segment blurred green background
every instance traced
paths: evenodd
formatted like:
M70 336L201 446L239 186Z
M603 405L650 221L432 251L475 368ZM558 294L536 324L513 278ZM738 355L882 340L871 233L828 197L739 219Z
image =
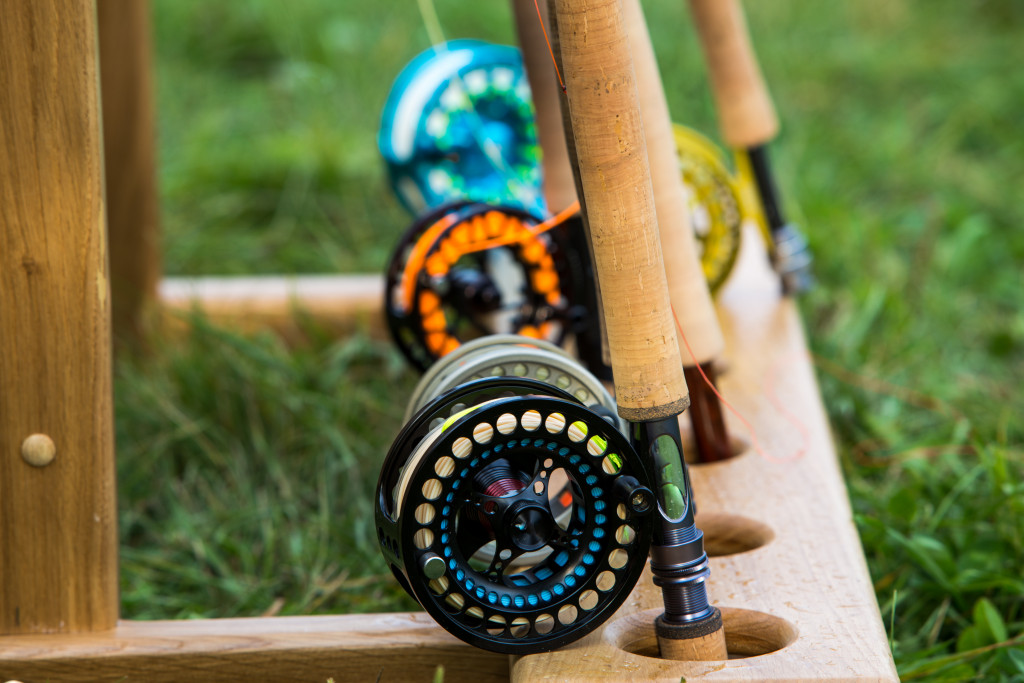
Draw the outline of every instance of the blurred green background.
M1024 212L1018 199L1024 179L1024 72L1019 67L1024 31L1024 4L1010 0L868 0L840 3L764 1L745 3L754 40L784 128L772 152L788 212L807 231L820 285L800 302L880 605L904 679L1024 680L1022 428L1024 364ZM200 323L195 335L140 360L122 356L116 367L124 617L153 618L413 609L379 557L370 517L372 487L415 378L394 351L361 337L337 341L315 333L309 346L291 350L269 335L246 338ZM430 42L415 2L153 0L165 269L170 274L381 272L390 249L410 220L390 192L375 141L382 106L394 75ZM718 137L701 57L682 0L644 2L674 119ZM435 0L445 35L514 43L508 0Z

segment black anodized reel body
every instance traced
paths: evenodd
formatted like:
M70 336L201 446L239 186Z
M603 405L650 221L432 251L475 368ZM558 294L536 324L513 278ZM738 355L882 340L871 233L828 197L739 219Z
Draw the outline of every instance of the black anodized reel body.
M654 498L649 489L649 477L624 436L598 415L558 390L530 380L504 377L470 382L437 399L448 407L477 393L476 400L496 393L535 393L483 401L416 439L439 412L428 406L411 421L390 452L378 486L378 527L383 553L404 587L443 628L470 644L500 653L524 654L551 650L580 638L602 624L628 596L644 568L652 532Z
M410 363L422 371L466 341L496 333L513 333L559 343L565 334L568 303L564 256L567 248L562 226L538 233L532 232L541 220L520 208L460 202L441 207L419 218L402 237L392 253L385 275L385 314L392 337Z

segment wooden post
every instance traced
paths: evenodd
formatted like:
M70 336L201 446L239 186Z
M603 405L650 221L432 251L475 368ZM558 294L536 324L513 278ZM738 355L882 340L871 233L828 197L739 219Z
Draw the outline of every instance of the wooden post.
M114 341L141 341L152 308L156 303L161 267L160 260L159 205L155 168L155 141L149 5L148 0L97 0L98 21L108 224Z
M0 634L88 631L113 628L118 615L116 516L111 393L109 290L106 263L100 122L98 96L95 3L89 0L9 0L0 15L0 207L0 470Z
M531 87L538 138L542 151L542 166L545 198L549 211L554 214L568 207L577 199L575 184L563 127L560 100L560 87L537 9L539 5L541 14L547 22L547 0L540 0L536 6L533 0L511 0L526 73Z

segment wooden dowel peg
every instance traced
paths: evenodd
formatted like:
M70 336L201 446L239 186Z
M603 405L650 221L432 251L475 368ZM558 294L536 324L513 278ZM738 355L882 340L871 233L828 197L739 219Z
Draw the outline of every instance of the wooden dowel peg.
M44 467L50 464L54 459L56 455L56 447L53 441L48 435L42 434L32 434L24 440L21 446L21 454L26 463L35 467Z

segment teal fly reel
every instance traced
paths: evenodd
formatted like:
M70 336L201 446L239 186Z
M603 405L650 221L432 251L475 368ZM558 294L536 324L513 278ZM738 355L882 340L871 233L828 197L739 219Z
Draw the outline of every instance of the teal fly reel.
M648 473L611 411L612 401L596 379L563 352L535 339L505 336L500 340L479 340L442 359L443 367L423 378L410 407L416 411L391 446L378 482L376 521L382 552L400 583L442 627L468 643L496 652L524 654L551 650L578 639L602 624L630 594L645 566L653 531L655 500Z
M475 40L454 40L433 47L414 58L397 77L386 101L378 140L395 192L404 205L416 215L451 201L468 200L519 207L533 213L544 213L540 179L540 152L536 137L531 96L518 49Z

